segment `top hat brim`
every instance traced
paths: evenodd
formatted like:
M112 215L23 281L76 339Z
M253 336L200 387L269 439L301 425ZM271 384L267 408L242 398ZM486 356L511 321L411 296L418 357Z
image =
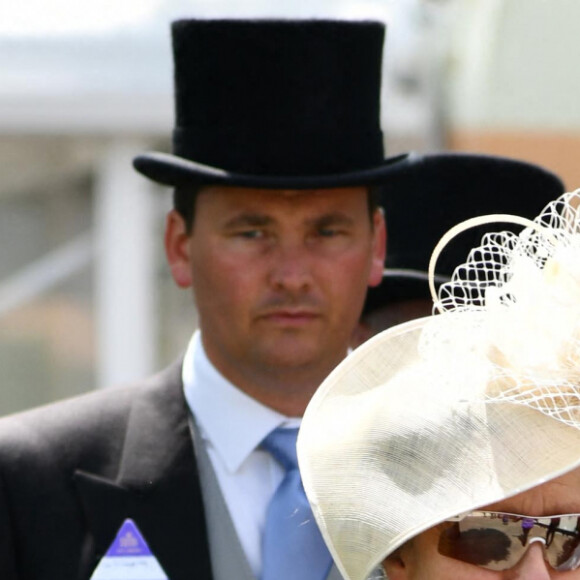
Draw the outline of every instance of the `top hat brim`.
M414 163L414 157L406 152L386 158L379 166L341 173L310 175L296 175L262 174L258 175L232 172L224 169L203 164L171 154L158 152L149 152L137 156L133 161L134 168L144 176L160 184L173 187L186 186L222 185L246 187L286 189L329 188L377 184L396 167Z
M428 277L428 272L407 268L387 268L383 270L383 279L379 286L370 288L369 287L363 309L363 316L395 303L411 300L431 300ZM434 273L434 283L436 291L444 283L450 280L452 276Z

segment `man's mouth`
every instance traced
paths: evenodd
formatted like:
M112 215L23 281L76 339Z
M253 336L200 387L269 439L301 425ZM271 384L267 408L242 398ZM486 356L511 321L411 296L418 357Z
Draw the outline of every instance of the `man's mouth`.
M320 313L311 309L289 308L270 310L259 317L275 324L287 326L295 326L297 327L308 324L320 318Z

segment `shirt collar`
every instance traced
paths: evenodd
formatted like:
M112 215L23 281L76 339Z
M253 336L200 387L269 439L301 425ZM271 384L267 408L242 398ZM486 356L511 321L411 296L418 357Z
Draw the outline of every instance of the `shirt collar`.
M299 426L299 419L291 419L260 403L243 392L226 379L213 365L208 358L203 347L200 332L196 330L188 346L182 370L185 396L186 400L200 427L203 436L215 449L222 459L230 472L236 472L242 464L272 430L282 425Z

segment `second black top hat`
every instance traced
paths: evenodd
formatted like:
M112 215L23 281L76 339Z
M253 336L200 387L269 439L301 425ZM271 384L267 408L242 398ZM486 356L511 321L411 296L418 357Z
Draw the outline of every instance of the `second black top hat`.
M383 282L377 287L369 289L364 309L365 314L391 303L418 298L430 299L427 272L431 253L439 240L451 227L464 220L480 215L496 213L514 214L533 219L546 204L563 193L564 185L558 176L544 168L532 163L499 156L461 153L439 153L422 155L413 154L408 163L393 170L385 182L381 197L381 204L385 211L388 234L388 249ZM449 278L457 266L465 262L469 250L478 245L485 232L499 230L520 231L521 227L500 223L471 228L452 240L447 246L437 262L438 282Z

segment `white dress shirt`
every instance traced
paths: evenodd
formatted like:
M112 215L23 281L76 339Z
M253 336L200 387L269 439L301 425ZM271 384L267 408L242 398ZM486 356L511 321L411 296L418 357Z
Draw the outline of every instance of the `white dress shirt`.
M186 352L182 372L186 400L195 417L244 552L256 577L261 577L261 540L264 527L267 507L271 498L284 476L284 469L266 452L257 448L266 435L279 426L296 427L300 426L300 419L286 417L248 396L223 377L208 359L202 344L201 335L198 330L193 336Z

